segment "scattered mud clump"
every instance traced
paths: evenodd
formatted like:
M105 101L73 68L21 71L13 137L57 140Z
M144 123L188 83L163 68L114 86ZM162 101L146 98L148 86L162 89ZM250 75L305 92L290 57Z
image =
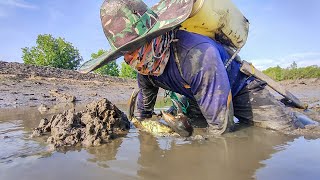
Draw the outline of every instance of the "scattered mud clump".
M38 111L42 114L46 113L50 108L46 105L42 104L38 107Z
M58 89L52 89L54 90L50 90L49 92L51 96L57 98L60 102L71 103L76 101L76 97L72 95L66 93L62 93L62 90Z
M126 115L116 107L116 106L106 99L101 100L87 105L85 110L78 112L71 110L66 111L60 114L54 115L50 120L46 119L42 119L39 124L38 128L34 129L32 136L35 137L46 135L51 135L47 140L47 142L53 144L55 148L66 146L71 146L82 145L87 147L94 146L98 146L104 143L108 142L119 135L123 134L130 128L130 124L128 120Z

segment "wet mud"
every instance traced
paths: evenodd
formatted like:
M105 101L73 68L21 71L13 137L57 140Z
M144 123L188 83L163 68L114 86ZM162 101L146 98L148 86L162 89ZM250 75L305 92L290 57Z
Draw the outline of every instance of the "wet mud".
M49 106L55 105L61 103L88 103L99 100L103 98L107 98L112 102L127 102L133 89L137 88L137 84L135 80L107 76L103 76L91 73L87 74L82 74L76 71L52 68L50 67L41 67L16 63L9 63L0 61L0 108L32 107L38 107L42 105Z
M53 115L51 119L49 120L45 118L40 120L39 126L33 131L32 136L37 137L47 135L51 136L46 141L51 144L56 148L67 146L73 146L82 145L86 147L97 146L107 143L118 136L125 134L130 127L130 124L128 120L126 115L107 99L102 99L102 100L88 104L85 110L76 113L74 109L72 109L56 115Z
M286 131L285 134L290 135L300 136L304 136L305 138L312 139L316 139L320 138L320 126L318 125L309 125L305 126L305 128L299 128L292 131Z
M49 92L52 97L57 98L60 102L71 103L75 102L76 101L76 97L73 95L68 94L61 92L64 90L58 89L52 89L54 90L50 90Z

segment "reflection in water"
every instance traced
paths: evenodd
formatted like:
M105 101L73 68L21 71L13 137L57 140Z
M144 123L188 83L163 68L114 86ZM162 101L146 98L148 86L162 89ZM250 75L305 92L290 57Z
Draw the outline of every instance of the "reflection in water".
M23 121L19 120L15 120L17 121L5 122L1 122L0 120L0 148L1 146L0 154L0 163L11 163L14 159L39 154L46 151L47 150L43 147L42 147L37 143L29 139L27 133L22 125Z
M109 168L108 164L106 162L117 159L116 158L116 155L120 146L122 142L122 138L115 140L107 144L103 145L99 147L92 147L87 149L87 151L88 153L93 155L93 157L86 160L89 162L95 163L99 166L105 168Z
M0 112L0 180L19 179L53 179L91 179L95 180L102 179L181 179L185 180L192 179L249 179L255 177L263 179L299 179L304 175L310 179L317 177L320 161L319 153L320 145L320 140L308 141L302 138L292 141L294 137L288 137L273 131L250 127L228 134L223 137L199 141L187 141L181 138L163 137L157 137L132 129L125 137L117 139L108 144L98 147L73 149L63 152L48 152L44 140L38 140L28 138L33 128L37 126L41 118L49 116L40 114L36 108L1 111ZM126 110L124 105L122 110Z
M302 137L297 139L293 142L288 143L287 145L283 146L283 150L273 154L271 158L262 162L266 166L257 171L256 176L259 179L265 180L272 179L299 179L316 180L320 179L320 171L319 173L320 167L320 140L306 140Z
M68 103L70 104L61 103L63 104L58 104L54 106L51 106L49 110L48 111L44 113L39 112L37 107L30 107L15 109L0 109L0 121L6 122L18 120L21 120L23 124L24 129L28 131L30 131L34 128L38 126L40 121L42 118L46 118L50 119L52 115L71 109L81 110L85 107L80 105L78 107L73 104Z
M259 162L270 157L270 155L276 151L273 147L282 144L290 139L289 137L281 136L274 132L256 128L249 128L231 135L229 137L210 139L209 141L199 142L194 142L187 144L179 145L173 141L169 141L171 147L169 150L160 148L157 139L149 135L139 135L141 155L138 162L142 167L138 174L145 179L185 179L183 180L199 178L200 179L248 179L254 176L255 170L262 166Z

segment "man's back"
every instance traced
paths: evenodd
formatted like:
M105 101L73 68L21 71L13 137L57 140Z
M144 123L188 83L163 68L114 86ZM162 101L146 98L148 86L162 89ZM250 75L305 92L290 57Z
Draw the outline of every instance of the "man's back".
M180 39L177 43L177 47L179 63L183 64L183 63L187 62L191 59L192 64L183 66L187 68L181 70L186 72L190 72L194 69L202 69L200 68L196 68L197 66L201 67L215 66L216 64L214 61L217 59L221 59L224 65L229 60L230 56L227 52L222 45L208 37L201 35L188 32L181 30L177 32L177 39ZM244 74L240 72L240 64L234 60L227 69L227 71L228 76L233 96L234 96L246 85L246 81L248 77ZM210 54L215 57L221 57L219 58L205 60L201 62L206 63L207 64L202 64L196 59L201 58L209 58L209 56L202 54L210 49ZM226 68L221 67L214 70L219 72L226 71Z

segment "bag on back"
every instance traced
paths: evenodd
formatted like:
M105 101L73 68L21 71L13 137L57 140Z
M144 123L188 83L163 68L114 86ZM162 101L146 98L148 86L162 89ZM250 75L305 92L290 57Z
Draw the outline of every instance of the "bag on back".
M182 23L182 27L180 29L204 35L214 39L223 44L235 49L239 49L243 47L246 42L248 36L249 26L249 22L240 11L232 2L231 0L196 0L194 4L192 12L188 19Z

